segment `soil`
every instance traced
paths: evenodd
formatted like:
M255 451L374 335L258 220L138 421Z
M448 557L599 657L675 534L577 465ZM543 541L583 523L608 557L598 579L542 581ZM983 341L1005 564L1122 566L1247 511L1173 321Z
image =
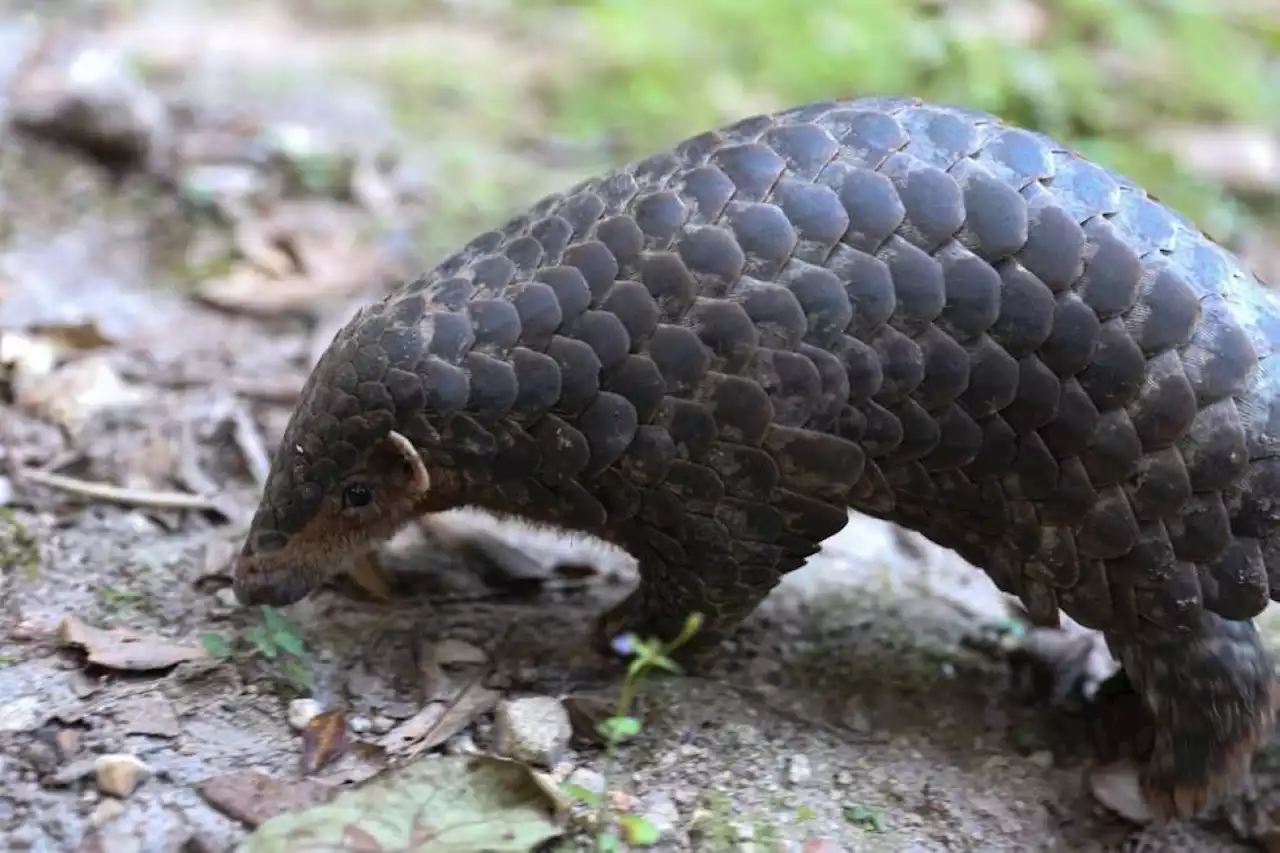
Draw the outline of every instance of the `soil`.
M251 666L203 660L155 670L96 665L57 640L64 618L199 648L202 635L240 630L254 620L229 597L226 563L256 502L255 439L272 449L315 349L349 305L377 288L334 287L299 311L214 307L192 296L189 247L226 228L192 220L163 181L115 181L85 156L7 131L1 146L0 328L35 335L39 326L88 324L110 345L75 353L135 389L133 403L100 410L79 394L62 421L37 405L4 404L0 486L0 662L0 848L7 850L228 851L244 840L248 828L215 808L196 790L201 781L250 768L287 781L302 778L300 737L288 723L289 689ZM660 849L818 850L933 851L1250 850L1226 824L1206 822L1147 832L1100 807L1084 782L1090 754L1058 717L1020 702L1010 687L1009 666L985 640L1011 627L1011 609L981 571L912 535L858 515L764 605L705 677L657 678L644 689L645 729L619 753L618 803L668 824ZM619 669L583 651L585 632L597 610L625 593L634 576L630 558L601 544L470 515L471 522L506 537L552 579L530 593L501 595L463 564L432 573L432 556L409 534L387 559L430 577L431 600L388 607L326 592L287 610L319 662L316 697L370 726L411 717L422 705L421 649L459 640L484 650L492 661L485 682L511 696L593 694L616 689ZM88 756L123 753L140 757L155 773L110 810L93 776L66 771ZM331 99L311 120L331 130L368 129L354 117L371 111L361 89L328 99L319 79L293 97L308 105ZM277 46L285 36L308 58L351 49L351 42L275 19ZM135 490L120 500L98 500L20 472L32 469ZM600 750L577 746L558 758L553 774L603 770ZM155 19L143 17L109 31L116 45L154 45ZM494 723L483 713L446 748L492 745ZM155 495L175 491L218 496L200 510L160 508ZM245 66L273 61L264 36L241 45ZM210 76L228 67L229 41L208 39ZM570 562L595 568L590 579L570 582L549 569ZM440 210L428 179L415 224ZM368 238L384 270L398 269L387 243ZM355 752L326 772L361 774ZM0 23L0 35L23 44L25 25ZM273 117L276 100L249 100L258 114ZM416 141L429 160L432 140Z

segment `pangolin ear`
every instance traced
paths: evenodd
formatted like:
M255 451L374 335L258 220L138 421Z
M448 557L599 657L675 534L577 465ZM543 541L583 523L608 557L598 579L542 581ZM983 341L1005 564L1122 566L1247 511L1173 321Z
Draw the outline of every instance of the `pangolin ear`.
M412 443L402 434L392 430L387 437L388 442L398 455L402 457L410 473L410 487L415 496L421 496L426 494L430 487L430 478L426 467L421 455Z

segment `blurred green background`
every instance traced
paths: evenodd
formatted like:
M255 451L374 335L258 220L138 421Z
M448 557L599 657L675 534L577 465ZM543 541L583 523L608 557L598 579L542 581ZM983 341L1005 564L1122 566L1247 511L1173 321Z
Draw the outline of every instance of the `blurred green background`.
M1280 128L1280 0L1145 0L830 0L815 4L782 0L374 0L279 0L257 5L242 1L214 12L225 17L233 7L255 15L267 9L310 32L376 33L358 49L335 50L331 62L389 94L398 125L437 159L443 206L425 240L439 252L570 180L652 151L704 129L753 112L835 97L901 93L983 109L1070 143L1083 153L1126 173L1233 247L1246 235L1272 226L1280 169L1275 140ZM173 0L160 4L181 15L200 0ZM156 0L119 0L134 7L155 5Z
M1225 180L1212 169L1190 168L1173 142L1205 129L1273 135L1280 123L1280 7L1258 2L1078 0L973 0L966 2L867 0L791 3L781 0L601 0L564 4L549 0L441 5L395 0L365 5L349 0L294 1L294 11L325 26L403 26L433 21L465 26L473 43L449 48L409 39L383 54L375 70L394 97L398 119L408 130L440 146L457 181L449 239L562 182L558 169L522 170L518 152L554 140L562 148L557 163L578 174L648 152L710 126L751 112L832 97L902 93L984 109L1071 143L1084 153L1127 173L1224 240L1271 218L1274 206L1266 180ZM1230 148L1208 160L1240 159Z

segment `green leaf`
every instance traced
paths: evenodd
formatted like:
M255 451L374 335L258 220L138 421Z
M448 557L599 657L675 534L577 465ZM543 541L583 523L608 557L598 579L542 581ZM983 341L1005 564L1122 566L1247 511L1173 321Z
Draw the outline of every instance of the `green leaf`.
M292 625L280 611L272 607L263 605L262 610L267 630L272 634L282 631L288 631L293 629Z
M636 846L649 846L657 843L660 839L660 833L654 825L644 817L633 815L621 815L618 819L619 823L623 828L627 843Z
M621 850L621 843L618 837L610 832L601 832L597 837L597 849L598 853L619 853Z
M560 788L565 794L574 799L591 806L599 806L602 801L601 796L595 792L575 783L565 781L560 783Z
M607 740L614 743L619 743L636 736L640 732L642 727L639 719L629 717L611 717L601 721L596 729Z
M860 804L855 804L844 807L843 812L845 818L849 823L879 832L883 832L885 828L883 813L878 809L871 808Z
M200 641L202 645L209 654L217 658L226 659L232 657L233 651L230 643L224 636L214 633L205 633L200 635Z
M556 801L550 790L543 788L531 770L518 762L484 756L450 756L424 759L388 772L359 788L341 793L328 803L308 809L280 814L262 824L237 853L326 853L358 850L373 853L456 853L482 850L497 853L525 853L564 833L557 823Z
M278 651L266 629L261 626L257 626L251 631L249 639L251 643L257 651L267 658L273 660L277 657Z
M277 648L297 657L306 657L306 650L300 636L291 630L280 630L272 634L272 641Z

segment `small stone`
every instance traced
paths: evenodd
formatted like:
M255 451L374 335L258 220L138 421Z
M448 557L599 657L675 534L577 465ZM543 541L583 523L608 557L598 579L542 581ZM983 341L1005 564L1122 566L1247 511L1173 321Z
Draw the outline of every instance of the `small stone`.
M355 734L363 734L369 732L372 727L372 723L370 719L362 716L355 716L349 719L348 724L350 731Z
M56 744L63 760L68 761L74 758L79 750L81 737L79 732L74 729L66 728L58 731L55 737Z
M11 732L30 731L40 727L46 719L46 701L39 696L29 695L0 705L0 731Z
M680 814L675 802L670 798L664 795L656 795L649 798L645 816L653 827L664 837L670 838L675 834L680 822Z
M751 824L740 822L733 825L735 836L739 841L746 842L753 840L755 836L755 829Z
M574 770L569 776L567 781L597 795L602 795L606 787L606 780L601 773L586 767L581 767Z
M1054 765L1054 757L1052 752L1048 750L1039 750L1032 753L1028 757L1028 761L1037 767L1044 769L1051 769Z
M792 786L801 786L806 784L812 779L812 771L810 763L807 757L801 754L798 754L791 757L788 768L788 780Z
M847 770L841 770L836 775L836 781L839 786L850 786L853 782L853 774Z
M135 756L128 754L108 754L97 757L94 762L94 770L98 788L103 793L120 798L126 798L132 795L140 783L150 777L152 772L148 766Z
M696 789L690 788L680 788L675 792L674 797L676 803L681 806L687 808L694 806L700 800L700 794Z
M301 698L291 701L288 707L288 724L295 730L300 731L305 730L314 717L323 711L321 704L316 700L311 698Z
M449 739L445 745L445 750L448 754L455 755L473 755L481 753L472 736L468 733L464 732Z
M373 732L377 734L384 734L392 729L396 725L395 720L382 714L378 714L373 717L371 721L371 727Z
M609 792L608 799L610 805L613 810L622 813L631 813L634 809L636 804L636 800L634 796L627 792L618 790Z
M499 702L495 711L496 743L497 751L510 758L533 765L549 768L557 762L567 747L572 736L572 728L567 711L556 698L536 696Z
M126 807L121 800L109 797L100 801L88 818L90 825L97 828L124 814Z
M450 638L442 641L436 645L434 650L436 661L443 666L481 665L488 662L488 656L483 650L469 643L459 640Z
M215 593L215 599L218 605L229 610L235 610L239 608L239 602L232 587L224 587L219 589Z

